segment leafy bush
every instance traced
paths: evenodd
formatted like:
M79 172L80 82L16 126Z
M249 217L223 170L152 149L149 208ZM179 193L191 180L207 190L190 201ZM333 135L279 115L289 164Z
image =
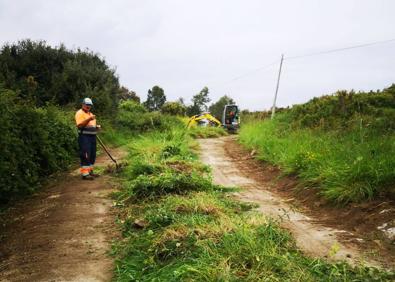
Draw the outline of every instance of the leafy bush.
M79 105L83 97L92 97L95 105L95 111L99 113L111 114L116 110L117 104L117 96L119 92L119 82L114 70L109 67L103 58L96 54L88 50L68 50L62 45L54 48L48 45L43 41L34 42L30 40L24 40L14 44L7 44L2 47L0 51L0 81L4 82L4 87L11 90L17 91L19 97L30 100L31 103L36 106L44 106L48 103L59 105L69 105L72 107Z
M178 102L167 102L163 104L161 108L161 112L164 114L179 116L185 116L186 111L186 107L182 104Z
M174 126L182 126L182 122L178 118L171 116L163 115L158 112L148 112L144 106L133 101L128 101L120 103L119 108L119 112L117 116L117 124L123 128L132 131L142 132L155 129L163 130L170 129Z
M359 93L343 91L338 91L333 95L329 95L318 98L314 98L305 104L296 105L288 111L288 122L304 127L316 128L318 127L330 130L337 129L345 129L359 126L361 122L370 128L388 132L395 129L395 95L391 87L382 91L365 93L361 92Z
M125 111L125 112L138 113L140 114L148 112L148 110L141 104L133 100L129 100L125 101L122 101L119 105L119 109Z
M55 107L40 108L36 108L25 103L19 100L15 92L8 90L0 89L0 129L2 136L0 140L1 153L0 156L0 174L2 177L0 184L0 202L6 202L11 198L31 192L37 187L43 177L48 175L56 171L66 168L75 155L76 149L76 131L74 126L71 122L73 118L68 114L61 111Z

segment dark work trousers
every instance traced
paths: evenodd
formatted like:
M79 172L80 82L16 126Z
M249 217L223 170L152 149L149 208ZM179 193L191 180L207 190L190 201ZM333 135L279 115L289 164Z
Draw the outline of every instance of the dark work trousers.
M81 165L81 172L83 175L92 170L95 162L96 156L96 135L83 134L79 134L78 137L79 149Z

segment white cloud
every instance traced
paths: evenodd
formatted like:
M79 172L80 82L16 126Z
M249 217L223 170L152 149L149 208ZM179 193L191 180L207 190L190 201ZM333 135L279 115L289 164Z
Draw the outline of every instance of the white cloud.
M206 85L210 88L213 101L226 93L231 96L243 107L255 110L271 107L278 65L229 83L225 83L233 78L279 59L282 52L291 56L395 37L393 12L395 7L395 2L388 0L371 1L367 0L331 1L297 0L267 1L208 0L192 1L171 0L127 1L22 1L0 0L0 44L26 38L46 40L50 44L57 45L62 42L69 48L88 48L103 55L111 66L116 66L121 83L145 97L146 91L157 83L164 88L168 99L175 99L182 96L188 99ZM314 96L325 94L341 89L369 90L385 87L395 81L395 43L380 45L338 53L285 62L278 100L280 106L303 102Z

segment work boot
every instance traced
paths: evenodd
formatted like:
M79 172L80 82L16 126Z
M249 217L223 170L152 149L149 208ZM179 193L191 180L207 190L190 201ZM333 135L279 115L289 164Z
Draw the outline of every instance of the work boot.
M101 175L94 173L92 170L91 172L90 170L89 175L96 178L100 176Z
M90 175L83 175L82 178L82 180L94 180L94 177Z

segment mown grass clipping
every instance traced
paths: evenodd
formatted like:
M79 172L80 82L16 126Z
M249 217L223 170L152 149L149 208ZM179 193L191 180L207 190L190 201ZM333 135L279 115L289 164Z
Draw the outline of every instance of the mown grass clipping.
M331 264L321 260L308 258L298 251L292 238L289 233L281 229L276 222L254 211L254 205L233 201L226 190L212 184L209 169L198 161L191 148L196 149L196 145L182 129L170 132L152 133L138 138L129 144L130 156L129 165L124 172L121 191L116 195L115 203L119 208L118 222L121 226L124 239L114 244L113 253L117 257L115 273L117 281L383 281L391 279L391 274L362 266L352 267L344 263Z

